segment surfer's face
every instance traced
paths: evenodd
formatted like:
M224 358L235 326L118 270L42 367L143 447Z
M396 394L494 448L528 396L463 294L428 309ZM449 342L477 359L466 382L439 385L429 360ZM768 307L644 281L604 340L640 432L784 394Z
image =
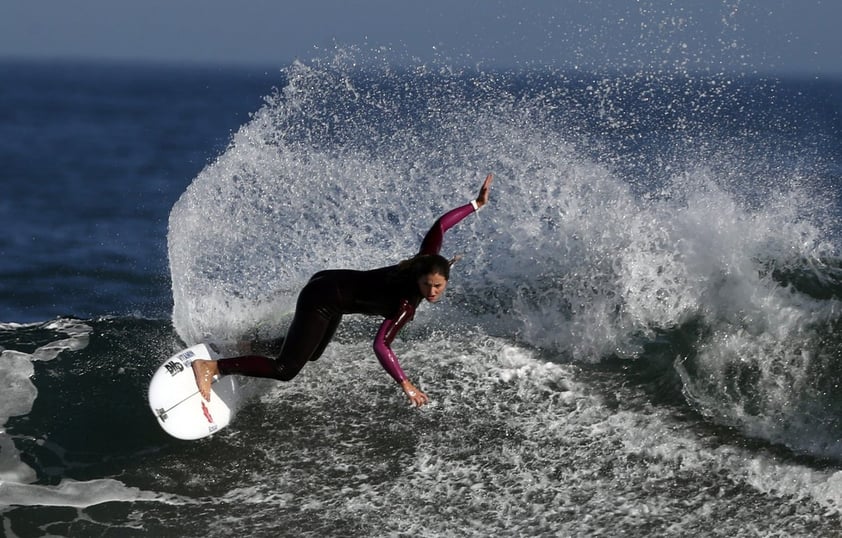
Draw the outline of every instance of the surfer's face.
M444 292L447 285L447 279L442 275L438 273L430 273L421 276L418 280L419 291L424 298L430 302L438 301Z

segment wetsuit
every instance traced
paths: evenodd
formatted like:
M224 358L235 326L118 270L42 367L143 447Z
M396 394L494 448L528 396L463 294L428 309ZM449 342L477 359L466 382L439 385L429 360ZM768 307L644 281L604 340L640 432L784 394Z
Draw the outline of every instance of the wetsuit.
M334 334L344 314L359 314L378 315L385 318L377 333L374 344L374 351L383 368L399 383L407 378L390 346L398 331L414 317L415 311L422 298L417 283L417 276L397 265L367 271L345 270L327 270L316 273L300 292L294 316L277 358L273 359L259 355L250 355L219 360L217 364L221 375L237 374L255 377L266 377L287 381L294 378L307 362L321 356ZM439 254L445 232L478 208L473 202L452 210L438 219L424 237L418 255Z

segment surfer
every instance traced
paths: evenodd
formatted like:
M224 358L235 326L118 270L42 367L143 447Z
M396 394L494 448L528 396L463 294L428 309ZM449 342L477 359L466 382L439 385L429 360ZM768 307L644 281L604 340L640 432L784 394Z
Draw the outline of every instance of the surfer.
M319 358L332 338L344 314L361 314L376 315L384 317L374 341L374 351L381 365L400 386L411 403L418 407L427 403L430 399L407 378L390 346L399 330L414 317L415 310L423 298L432 303L440 299L448 283L452 262L439 254L445 232L470 214L487 204L493 175L489 174L484 180L477 198L469 203L451 210L438 219L424 237L418 254L395 265L366 271L346 270L327 270L316 273L303 288L299 295L294 316L285 338L278 341L280 349L276 358L259 355L247 355L216 360L194 360L192 365L197 384L203 397L208 401L214 376L232 374L288 381L295 377L307 362Z

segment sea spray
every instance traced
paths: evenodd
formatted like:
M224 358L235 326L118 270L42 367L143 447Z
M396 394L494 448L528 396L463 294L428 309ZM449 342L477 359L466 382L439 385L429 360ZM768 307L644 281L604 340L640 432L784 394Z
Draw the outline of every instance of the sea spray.
M283 73L286 81L233 137L230 146L196 178L172 210L168 241L173 284L175 329L187 343L209 338L228 340L283 335L299 289L317 270L339 267L365 269L394 263L412 254L429 223L446 210L471 198L485 173L496 175L489 208L448 234L444 254L464 254L453 279L450 305L417 320L422 326L443 315L554 353L562 360L595 363L610 359L646 360L646 347L657 340L691 342L690 352L678 345L663 369L681 380L685 399L716 422L734 425L748 433L810 452L817 443L798 429L808 392L801 391L829 373L805 369L817 327L836 319L836 301L815 301L775 277L777 268L836 256L827 222L834 200L822 196L822 180L806 171L813 155L795 144L788 152L775 151L799 131L790 110L770 123L762 106L747 118L735 115L752 89L745 81L645 73L615 77L557 73L529 75L357 69L345 56L334 62L296 63ZM752 365L737 391L729 378L745 364ZM820 438L826 416L810 426Z

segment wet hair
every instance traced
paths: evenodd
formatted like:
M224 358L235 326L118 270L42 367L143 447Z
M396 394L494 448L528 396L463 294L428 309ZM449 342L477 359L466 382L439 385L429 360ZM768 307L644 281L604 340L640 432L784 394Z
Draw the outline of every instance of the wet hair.
M399 267L400 272L409 272L416 279L429 274L439 274L443 276L445 280L449 280L451 262L446 258L437 254L419 254L412 258L400 262Z

